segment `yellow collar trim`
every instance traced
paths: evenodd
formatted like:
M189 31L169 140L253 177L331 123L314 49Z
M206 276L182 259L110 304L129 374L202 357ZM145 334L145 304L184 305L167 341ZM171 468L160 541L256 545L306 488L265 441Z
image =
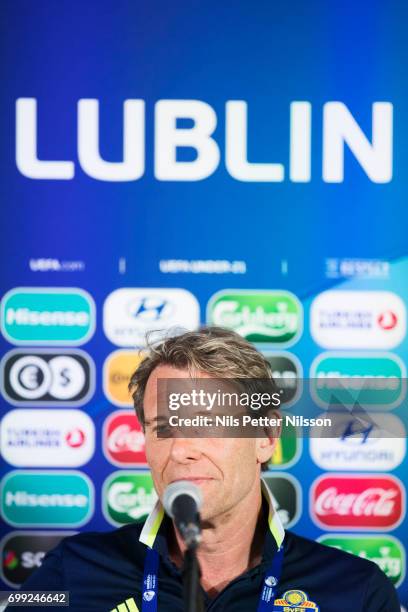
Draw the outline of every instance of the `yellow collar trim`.
M159 499L157 501L153 509L150 513L144 525L139 538L139 541L148 546L152 548L161 524L163 520L164 516L164 509Z
M284 528L281 521L277 511L274 507L274 502L272 494L265 481L261 476L261 489L268 503L269 508L268 517L268 522L269 528L274 538L278 548L280 547L283 541L285 533Z
M152 548L164 516L164 509L159 498L146 520L140 535L139 540L142 543ZM261 478L261 490L268 503L269 508L268 519L268 525L278 547L280 547L283 541L285 532L278 514L274 507L273 497L265 481Z

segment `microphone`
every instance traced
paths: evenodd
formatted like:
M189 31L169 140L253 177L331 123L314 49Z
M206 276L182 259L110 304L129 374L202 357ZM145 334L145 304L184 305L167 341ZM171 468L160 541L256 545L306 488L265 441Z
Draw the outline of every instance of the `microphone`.
M202 494L200 488L189 480L180 480L171 484L165 489L163 497L163 505L166 512L175 522L176 526L184 541L188 549L196 548L201 540L201 530L199 513L202 503Z

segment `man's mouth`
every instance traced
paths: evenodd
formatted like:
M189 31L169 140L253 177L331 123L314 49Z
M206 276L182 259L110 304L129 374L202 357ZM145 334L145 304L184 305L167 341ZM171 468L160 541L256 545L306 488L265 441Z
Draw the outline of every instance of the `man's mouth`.
M174 482L181 481L183 480L192 482L196 484L201 484L212 480L214 479L210 477L200 476L185 476L187 477L183 477L177 478L172 480L170 484Z

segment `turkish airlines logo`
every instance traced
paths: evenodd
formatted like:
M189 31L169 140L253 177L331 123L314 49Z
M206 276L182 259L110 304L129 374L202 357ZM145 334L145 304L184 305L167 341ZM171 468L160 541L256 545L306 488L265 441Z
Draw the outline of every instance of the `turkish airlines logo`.
M329 349L391 349L399 345L403 340L406 334L406 307L399 295L388 291L356 291L330 290L317 295L311 305L310 324L312 336L319 345Z
M23 405L28 403L36 405L58 405L62 404L70 406L85 404L94 392L95 380L94 365L89 356L81 350L63 350L59 352L47 349L38 349L28 352L18 349L6 354L1 364L1 388L9 402L16 405Z
M85 433L80 429L77 428L72 430L67 433L65 439L68 446L72 448L79 448L84 444L85 440Z
M398 318L396 314L392 311L388 310L380 314L378 318L378 323L381 328L385 330L391 330L395 328L398 322Z
M405 507L405 493L402 483L394 477L378 475L372 476L353 476L341 475L339 476L323 476L317 479L312 486L311 499L311 515L316 524L327 529L336 529L340 528L370 530L388 530L396 527L402 520Z
M103 446L105 456L109 461L115 465L122 466L147 467L147 462L145 452L145 438L140 424L134 412L132 411L117 411L107 418L104 425Z
M83 465L89 461L93 455L95 448L95 429L92 419L83 411L72 409L61 410L48 408L44 409L28 408L30 409L15 409L6 413L2 420L0 430L0 447L2 451L2 457L10 464L19 467L77 467Z

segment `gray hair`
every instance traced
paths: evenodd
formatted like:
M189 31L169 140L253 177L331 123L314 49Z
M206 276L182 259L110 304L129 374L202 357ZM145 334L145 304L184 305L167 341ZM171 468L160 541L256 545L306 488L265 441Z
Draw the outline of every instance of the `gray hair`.
M196 331L191 331L162 340L159 344L149 346L147 354L142 360L130 379L129 390L132 395L137 415L140 422L144 426L143 401L148 379L153 370L160 365L169 365L179 369L186 369L191 377L196 372L205 372L212 375L216 378L229 378L272 379L272 372L269 362L252 344L234 332L221 327L205 326Z
M204 326L196 331L190 331L174 336L166 338L158 343L148 346L148 351L131 377L129 385L129 390L132 395L137 416L143 428L145 428L143 402L147 382L154 369L160 365L169 365L175 368L188 370L190 376L199 371L213 375L218 378L251 379L252 384L254 379L271 379L271 383L274 384L270 365L266 358L249 342L233 331L214 326Z

